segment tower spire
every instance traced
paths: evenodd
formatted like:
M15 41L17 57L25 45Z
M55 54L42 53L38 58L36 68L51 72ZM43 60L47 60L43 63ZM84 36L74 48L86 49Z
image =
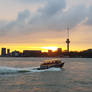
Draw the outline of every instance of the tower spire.
M67 37L69 40L69 27L67 27Z

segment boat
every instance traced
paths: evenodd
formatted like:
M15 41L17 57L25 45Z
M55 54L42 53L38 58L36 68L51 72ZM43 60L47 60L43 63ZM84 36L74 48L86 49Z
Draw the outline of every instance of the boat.
M40 64L40 68L37 69L39 70L48 69L54 67L58 68L62 68L64 66L64 62L58 59L54 59L52 60L47 60Z

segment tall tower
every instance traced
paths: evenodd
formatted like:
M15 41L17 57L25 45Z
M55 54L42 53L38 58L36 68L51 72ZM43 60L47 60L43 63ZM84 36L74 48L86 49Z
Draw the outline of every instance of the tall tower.
M70 42L69 37L69 27L67 27L67 41L66 39L67 47L67 53L69 53L69 46Z

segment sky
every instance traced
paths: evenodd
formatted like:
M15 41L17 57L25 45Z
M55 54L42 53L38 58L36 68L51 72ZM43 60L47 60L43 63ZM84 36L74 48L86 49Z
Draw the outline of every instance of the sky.
M46 51L47 50L43 47L56 47L61 48L64 50L66 50L66 43L65 43L67 36L67 27L71 28L70 29L70 42L71 40L70 46L70 50L73 51L78 51L92 48L92 0L0 0L0 48L6 47L4 48L9 48L12 50L19 50L21 51L25 49L36 49L36 50L40 49L44 51Z

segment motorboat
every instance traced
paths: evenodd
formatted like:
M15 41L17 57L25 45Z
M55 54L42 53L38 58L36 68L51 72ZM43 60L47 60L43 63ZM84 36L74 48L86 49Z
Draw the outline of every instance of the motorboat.
M59 59L54 59L52 60L47 60L40 64L40 68L37 69L39 70L48 69L54 67L58 68L62 68L64 66L64 62Z

